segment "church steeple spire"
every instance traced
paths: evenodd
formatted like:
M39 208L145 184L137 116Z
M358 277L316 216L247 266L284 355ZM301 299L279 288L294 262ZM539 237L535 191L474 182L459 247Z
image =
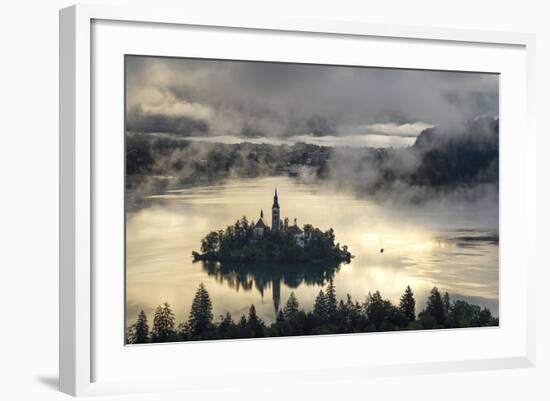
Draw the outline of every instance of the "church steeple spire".
M278 198L277 189L275 189L274 202L273 201L272 212L272 230L277 232L280 228L280 207L278 202Z
M274 207L280 208L278 202L278 198L277 189L275 188L274 202L272 208L276 208Z

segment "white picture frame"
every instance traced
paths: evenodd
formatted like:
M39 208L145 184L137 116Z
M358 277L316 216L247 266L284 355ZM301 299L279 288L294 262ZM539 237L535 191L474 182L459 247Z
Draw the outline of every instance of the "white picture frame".
M93 5L79 5L60 10L60 390L74 396L142 391L163 391L169 389L198 389L216 386L232 386L236 376L246 374L258 383L270 383L276 375L278 380L325 380L329 377L359 379L378 376L535 366L534 275L536 261L530 249L535 231L535 139L532 125L534 106L534 36L529 34L366 24L361 22L302 20L287 18L244 18L240 20L215 20L207 16L186 15L184 11L134 7L122 8ZM97 60L110 60L109 56L123 54L128 50L118 45L126 40L122 36L139 36L140 30L148 29L148 41L129 47L149 55L158 39L187 27L203 32L216 31L215 38L231 34L264 35L276 45L280 35L326 39L404 41L406 46L429 45L446 54L474 51L482 57L488 48L495 49L495 55L479 71L504 73L508 77L500 97L507 99L512 90L517 96L513 104L501 99L504 139L501 143L501 222L505 221L501 244L501 263L512 264L518 262L516 270L506 268L501 279L501 308L508 308L507 299L513 284L517 286L518 305L496 329L466 329L420 333L389 333L343 336L326 336L322 339L300 339L292 338L211 342L207 344L181 344L135 347L128 351L121 341L109 339L108 323L119 318L118 312L106 316L105 303L117 302L116 292L123 294L124 288L120 284L121 275L112 277L107 287L106 276L95 271L109 255L96 253L97 234L102 228L105 205L97 194L104 193L104 185L119 185L116 177L106 184L100 179L121 154L109 153L105 142L94 137L94 127L102 126L95 119L104 112L98 97L107 96L91 82L120 78L122 71L115 71L113 78L100 71L114 66ZM209 375L187 367L184 380L176 376L131 380L116 372L140 359L158 362L168 360L174 352L192 362L199 354L258 355L269 351L275 357L286 349L307 356L308 363L297 362L294 369L286 370L276 363L274 369L267 370L236 361L233 369L222 363ZM371 353L372 360L368 362L342 352L332 358L330 368L320 368L311 351L323 341L323 347L364 347L368 342L379 348L396 336L412 344L438 344L443 347L446 341L459 341L455 351L424 359L413 353L402 358L385 358ZM457 64L450 55L438 64L425 64L433 68L466 70L476 68ZM236 53L244 59L251 46L224 47L222 58ZM422 68L422 64L400 65L398 58L384 60L380 65ZM460 345L477 343L494 345L464 353ZM114 128L123 122L120 113L114 111L108 119ZM517 147L512 131L521 136L523 147ZM105 291L104 299L97 301L96 291ZM287 60L295 60L296 54L289 54ZM120 267L120 259L115 258L114 265ZM170 43L160 53L170 51ZM120 244L116 237L112 244ZM346 57L344 48L340 57Z

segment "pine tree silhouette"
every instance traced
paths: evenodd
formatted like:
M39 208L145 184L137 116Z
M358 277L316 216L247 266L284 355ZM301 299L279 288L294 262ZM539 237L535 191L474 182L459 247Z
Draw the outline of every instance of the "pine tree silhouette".
M415 313L416 302L414 298L414 295L410 287L411 286L407 286L405 291L403 295L401 296L400 301L399 308L405 316L410 323L416 319L416 311Z
M192 337L200 336L202 334L211 326L213 318L212 307L210 296L203 283L200 283L193 300L187 324L187 330Z
M291 292L288 300L286 305L285 306L283 313L285 319L289 319L293 317L298 313L299 309L299 303L294 293L295 292Z
M149 328L147 319L146 315L142 309L139 314L136 322L132 327L132 343L136 344L147 343L150 341Z
M338 304L337 303L335 286L334 285L333 279L331 278L328 285L326 293L326 299L327 309L328 315L330 319L334 319L336 315L337 309Z
M163 342L174 341L176 337L175 322L175 318L174 314L171 309L169 304L166 301L162 306L158 306L155 311L153 326L151 333L151 342Z

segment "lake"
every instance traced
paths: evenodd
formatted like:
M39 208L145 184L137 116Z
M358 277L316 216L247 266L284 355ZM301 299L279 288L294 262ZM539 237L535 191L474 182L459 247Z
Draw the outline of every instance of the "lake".
M302 309L311 310L315 298L329 277L333 277L338 297L345 298L347 293L362 303L369 292L380 291L383 296L396 304L408 284L412 287L417 303L417 313L423 308L429 292L435 285L442 291L448 291L452 299L463 299L489 308L498 317L499 276L498 267L498 202L453 202L448 200L415 205L358 196L353 193L281 176L277 177L228 180L220 184L168 190L159 195L148 196L142 207L127 212L126 235L126 302L127 324L132 323L141 309L145 311L152 325L153 311L160 303L169 302L179 322L186 320L198 284L204 283L211 296L215 320L228 311L236 322L254 304L259 316L269 323L275 319L276 308L285 303L291 291L295 293ZM208 232L224 228L243 216L256 221L263 210L269 225L275 187L278 191L282 217L297 218L299 226L308 223L325 230L333 227L337 242L347 245L354 256L351 262L336 269L321 270L308 266L264 266L253 271L245 267L236 271L215 264L193 263L191 253L200 250L200 241Z

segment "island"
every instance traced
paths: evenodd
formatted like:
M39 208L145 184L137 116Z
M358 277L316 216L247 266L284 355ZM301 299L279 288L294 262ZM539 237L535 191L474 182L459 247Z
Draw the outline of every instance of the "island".
M289 264L307 263L330 264L350 263L352 256L347 246L335 242L335 234L332 228L325 231L306 223L301 229L297 223L297 218L291 225L288 218L281 219L280 208L277 190L276 188L272 209L272 224L270 228L265 222L262 209L260 213L260 217L257 222L250 221L244 216L225 229L208 233L201 241L200 252L192 251L193 261L212 261L230 263L266 263Z

